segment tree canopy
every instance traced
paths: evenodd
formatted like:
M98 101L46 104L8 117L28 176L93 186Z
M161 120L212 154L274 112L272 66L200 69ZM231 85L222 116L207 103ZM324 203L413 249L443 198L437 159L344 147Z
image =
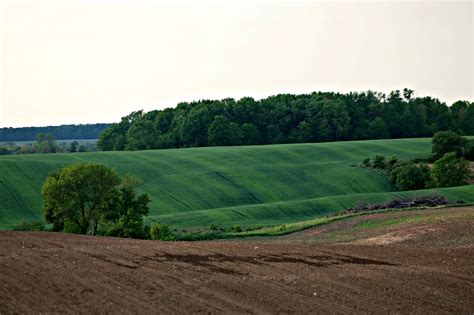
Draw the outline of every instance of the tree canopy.
M98 144L101 150L134 150L221 145L240 145L305 142L311 142L433 136L436 132L451 130L463 135L474 134L474 103L463 101L457 102L451 107L433 97L415 97L412 90L405 89L402 91L396 90L387 95L371 91L347 94L324 92L297 95L289 94L281 94L258 100L248 97L240 99L204 100L188 103L180 103L174 108L146 112L140 111L132 113L102 132Z
M103 225L104 234L117 236L138 237L143 233L143 225L142 216L148 214L148 206L149 200L147 195L136 196L134 190L134 182L128 179L122 180L115 171L100 164L92 163L82 163L70 165L50 174L47 178L42 188L43 204L43 211L45 215L46 221L53 224L53 230L74 232L85 234L96 234Z

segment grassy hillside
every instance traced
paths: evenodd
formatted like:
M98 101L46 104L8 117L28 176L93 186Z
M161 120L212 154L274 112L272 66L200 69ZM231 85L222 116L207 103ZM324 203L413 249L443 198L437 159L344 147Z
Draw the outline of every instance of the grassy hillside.
M10 228L21 221L41 218L41 204L40 187L49 172L71 163L94 161L114 168L121 174L130 174L142 179L140 190L148 193L151 198L151 219L164 221L175 226L207 226L212 222L222 225L233 225L272 224L297 221L329 211L339 210L358 202L380 198L386 194L372 194L390 192L390 186L385 177L368 170L354 166L365 158L376 154L395 155L408 158L428 156L431 148L430 139L403 139L395 140L365 141L237 147L218 147L126 152L110 152L63 154L41 154L10 156L0 156L0 229ZM449 193L455 198L458 194L474 201L474 187L455 188Z

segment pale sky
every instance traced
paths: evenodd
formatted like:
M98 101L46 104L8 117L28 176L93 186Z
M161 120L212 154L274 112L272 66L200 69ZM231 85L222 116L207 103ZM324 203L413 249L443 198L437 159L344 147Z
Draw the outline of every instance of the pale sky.
M250 96L260 98L279 93L302 93L314 91L336 91L340 92L374 90L385 92L406 87L415 89L418 96L429 95L437 97L449 104L458 99L474 100L474 33L473 29L474 1L374 1L370 2L352 1L240 1L196 1L58 0L54 1L0 0L0 126L38 126L76 123L115 122L135 109L151 110L174 106L180 101Z

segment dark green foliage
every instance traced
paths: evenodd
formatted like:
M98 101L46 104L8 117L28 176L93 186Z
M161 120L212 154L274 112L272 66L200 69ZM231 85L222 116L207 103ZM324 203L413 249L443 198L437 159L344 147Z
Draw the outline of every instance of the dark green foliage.
M149 215L149 206L150 200L147 194L136 196L135 188L138 184L138 180L132 177L127 176L122 179L122 183L116 198L113 198L100 222L104 226L102 234L110 236L133 238L147 238L146 228L143 225L143 217Z
M124 150L127 144L127 133L129 129L135 122L140 120L143 116L143 111L137 111L130 114L122 118L120 122L112 124L109 128L105 129L100 135L97 145L102 150L108 151L113 150L115 151Z
M363 160L362 165L362 166L367 167L372 167L372 162L371 164L370 158L367 158Z
M374 159L372 167L376 169L386 169L387 165L385 159L386 158L382 155L376 155Z
M43 209L46 221L53 224L53 230L85 234L89 233L132 238L146 238L146 233L143 226L143 216L147 216L149 211L148 205L150 201L147 194L136 196L135 189L138 181L131 177L120 178L113 170L100 164L92 163L72 164L60 170L49 174L42 188L43 202Z
M442 131L437 133L433 136L432 143L432 151L433 155L436 160L440 158L446 154L446 153L453 152L455 153L457 157L461 157L463 153L463 146L466 144L467 140L454 132L448 131Z
M9 155L13 153L9 150L9 148L8 147L0 147L0 155Z
M449 187L465 185L470 176L469 165L467 161L462 158L457 158L455 152L450 152L452 153L447 153L440 159L435 162L432 169L431 173L431 177L434 187Z
M16 226L13 230L16 231L44 231L46 230L45 226L42 222L38 221L34 221L30 222L22 221L22 223Z
M256 126L251 123L244 123L241 127L242 140L242 144L247 145L255 144L259 144L261 141L259 132Z
M396 156L392 156L387 162L387 163L386 167L388 172L391 172L395 166L398 162L398 158Z
M430 179L430 171L428 167L424 164L416 164L412 162L407 162L396 165L390 173L390 181L394 184L397 189L402 191L411 190L416 190L423 189L427 188L428 183Z
M368 138L373 139L382 139L389 138L390 136L388 126L382 117L377 117L370 123L368 127L367 134Z
M32 141L37 140L37 134L50 134L57 140L82 139L98 139L101 132L110 126L110 124L85 124L83 125L63 125L59 126L37 127L7 128L0 128L0 142Z
M464 145L462 150L463 152L463 157L468 160L474 161L474 140L468 140Z
M208 144L212 146L222 146L237 145L241 144L242 134L240 128L236 124L229 121L224 115L219 115L214 118L214 120L209 127L208 134Z
M69 151L72 153L77 152L79 144L77 141L72 141L74 142L71 142Z
M109 205L117 195L117 187L120 183L120 179L114 171L102 165L93 163L85 163L83 164L74 164L66 167L56 172L50 173L42 187L43 203L43 211L47 222L53 224L53 230L57 231L61 231L68 227L73 230L77 230L84 235L89 232L96 233L99 221L107 210Z
M347 94L319 92L298 95L280 94L257 101L252 98L213 100L205 100L188 103L180 103L176 107L144 113L140 111L132 113L102 132L98 144L101 150L133 150L171 148L217 145L261 144L371 139L431 136L441 130L458 130L464 134L474 134L474 104L463 102L452 109L437 99L429 97L415 98L412 90L406 89L402 91L393 91L388 96L370 91L361 93L351 93Z
M174 240L175 238L168 226L164 224L158 223L154 223L151 227L150 233L151 237L151 239L156 240L166 240L164 241L170 240Z

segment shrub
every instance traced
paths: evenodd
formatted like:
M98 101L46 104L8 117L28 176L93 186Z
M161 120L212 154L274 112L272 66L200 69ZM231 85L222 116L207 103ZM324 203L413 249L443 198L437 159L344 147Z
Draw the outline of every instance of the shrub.
M467 141L467 140L454 132L448 131L440 131L435 134L432 139L432 152L435 159L437 160L444 156L446 153L453 152L455 153L457 157L461 157L463 153L463 147Z
M387 164L386 166L385 157L382 155L376 155L374 159L373 166L373 168L378 169L386 169Z
M235 228L234 226L234 232L237 233L241 233L243 231L241 227L240 226L236 226Z
M469 165L467 161L462 158L457 158L456 153L452 152L451 153L447 153L440 159L435 162L432 169L431 173L431 177L434 187L449 187L465 185L470 176Z
M151 237L151 239L156 240L173 240L176 238L175 237L171 232L168 226L160 223L154 223L151 227L150 233Z
M397 187L397 189L402 191L409 190L415 190L427 188L430 177L430 171L428 167L424 164L418 165L412 162L407 162L396 166L395 166L390 174L390 179L392 183Z
M386 166L388 171L391 172L392 170L398 162L398 158L396 156L392 156L387 162L387 166Z
M368 168L372 166L371 163L370 158L367 158L363 160L362 165L363 166Z

